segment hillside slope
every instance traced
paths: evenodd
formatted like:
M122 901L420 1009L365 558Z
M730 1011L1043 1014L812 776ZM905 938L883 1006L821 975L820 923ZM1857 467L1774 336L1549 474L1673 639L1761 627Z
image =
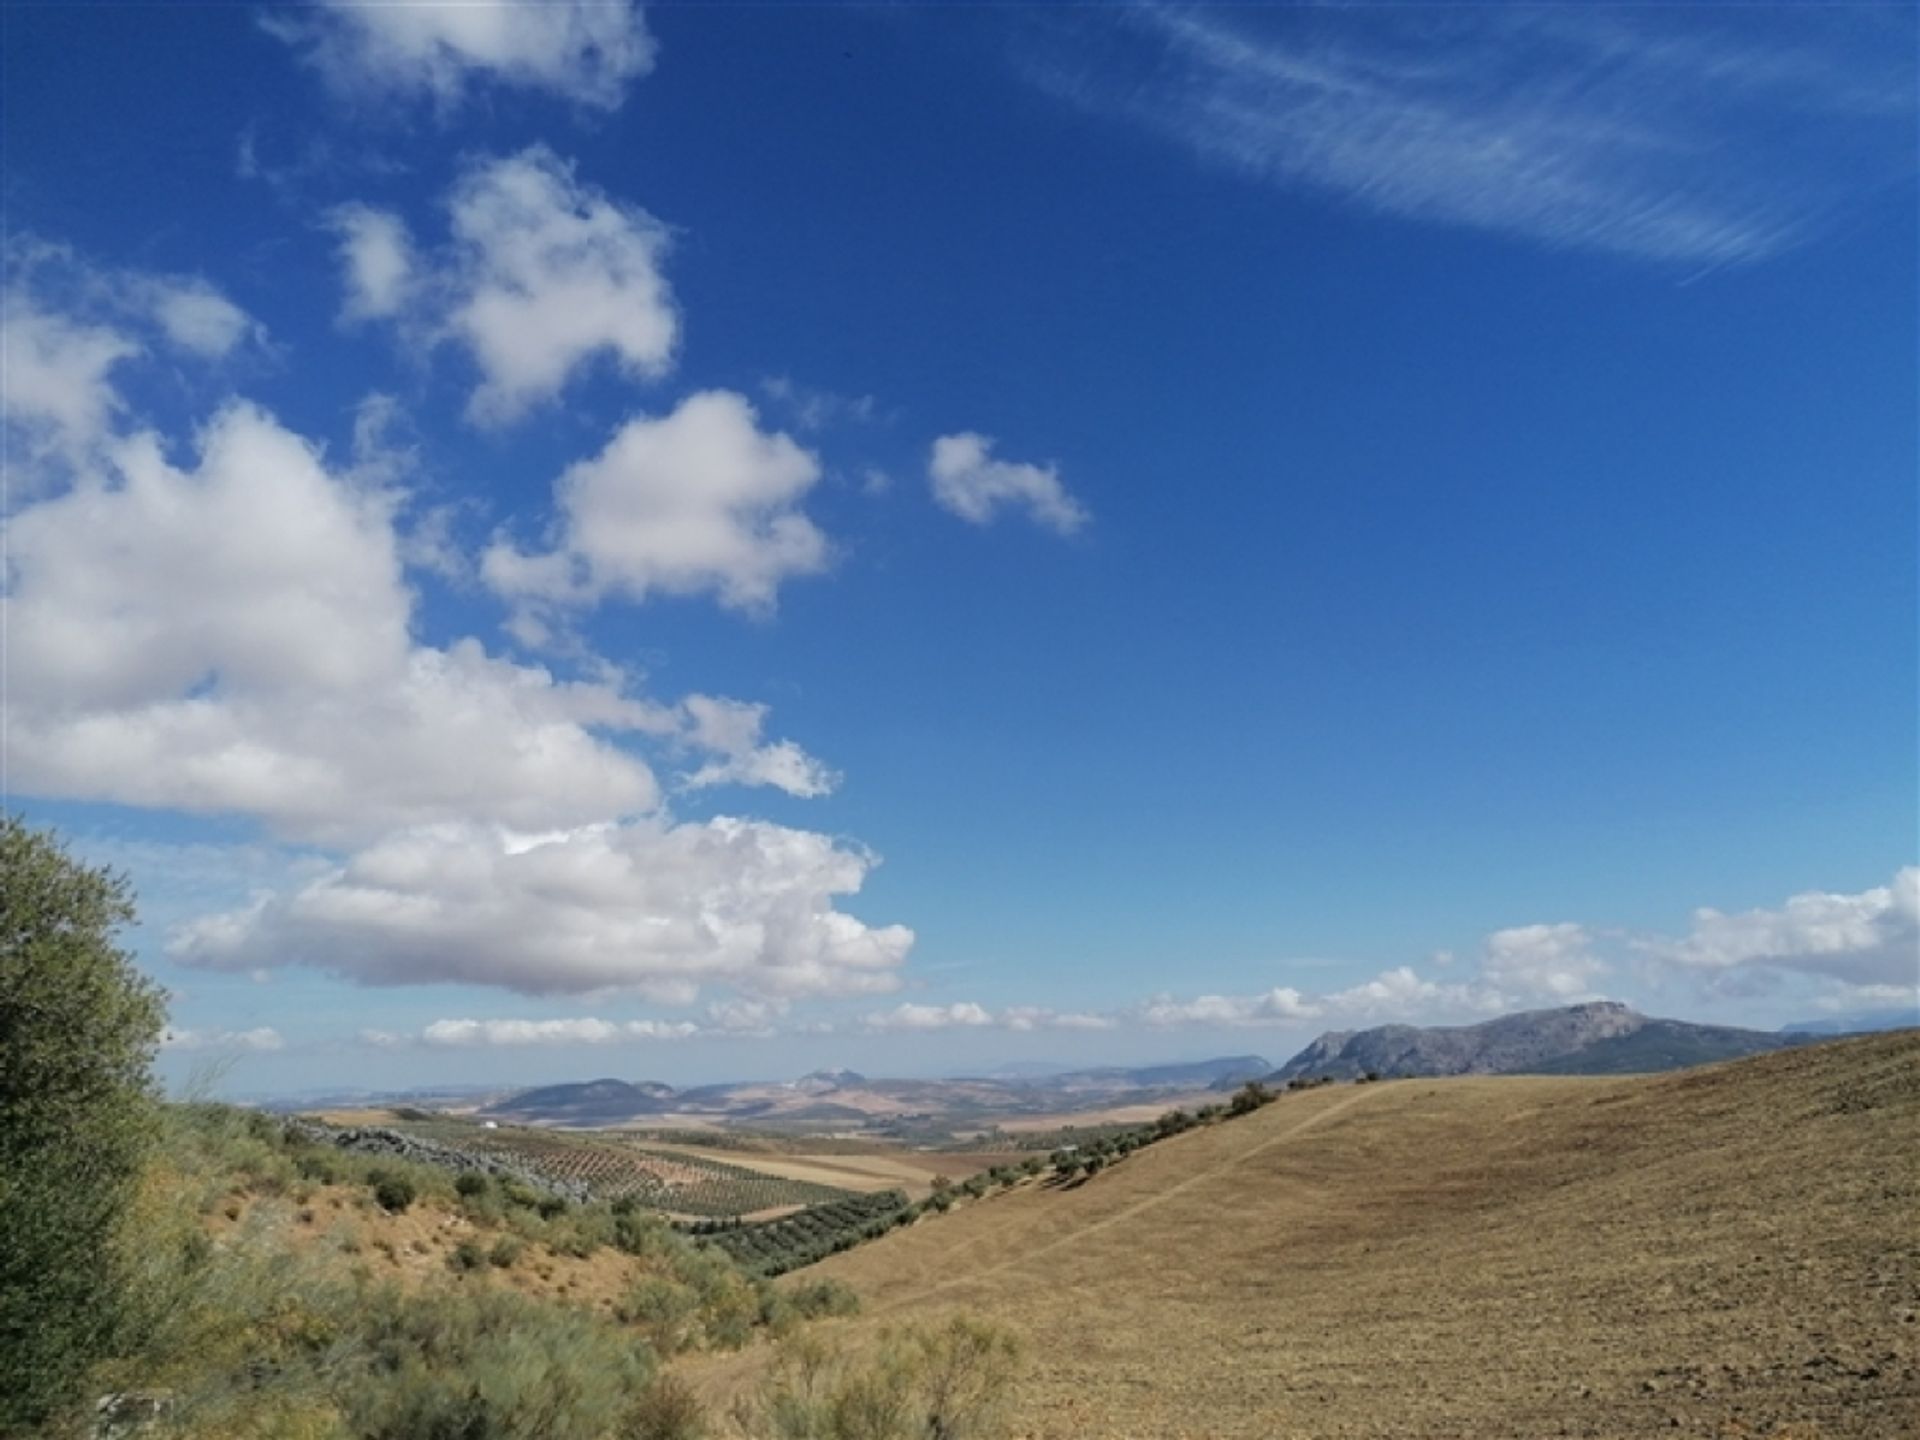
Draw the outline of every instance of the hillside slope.
M868 1301L863 1327L968 1308L1024 1331L1034 1363L1019 1406L1028 1437L1512 1436L1759 1435L1891 1437L1920 1433L1920 1034L1911 1032L1793 1049L1710 1069L1638 1079L1472 1078L1329 1087L1286 1097L1254 1116L1167 1140L1071 1191L1020 1190L893 1235L805 1272L848 1280Z

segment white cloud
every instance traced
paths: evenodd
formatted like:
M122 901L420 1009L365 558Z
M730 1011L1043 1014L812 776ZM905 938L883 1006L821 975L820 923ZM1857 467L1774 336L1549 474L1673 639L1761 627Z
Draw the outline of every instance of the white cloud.
M469 355L479 375L465 412L481 425L504 426L556 397L597 360L608 360L628 378L655 379L672 368L681 322L662 265L670 241L666 229L649 214L577 179L572 166L542 144L512 155L475 158L466 165L445 199L451 233L446 244L420 251L401 216L364 204L341 205L329 212L328 224L338 237L344 289L342 320L389 319L416 349L451 343Z
M530 837L472 824L408 830L382 839L300 889L182 928L169 950L181 963L233 970L288 963L318 968L368 984L456 983L493 985L532 995L630 991L663 1003L689 1003L709 984L763 997L872 993L892 989L914 937L904 926L871 927L835 908L835 900L858 891L876 859L818 834L724 816L698 825L643 819Z
M1287 985L1252 995L1201 995L1186 1001L1164 995L1148 1000L1137 1013L1147 1025L1221 1025L1283 1029L1305 1025L1377 1025L1399 1020L1418 1023L1488 1016L1534 1004L1569 1004L1574 996L1558 988L1564 972L1541 960L1506 966L1496 956L1533 953L1510 941L1493 942L1501 935L1517 935L1518 931L1502 931L1488 940L1488 958L1472 982L1432 981L1409 966L1398 966L1341 990L1313 996ZM1527 929L1560 929L1546 925Z
M38 485L51 477L40 474L42 462L56 460L67 474L91 461L125 407L113 385L116 368L148 353L154 343L205 362L224 358L245 342L265 340L265 328L206 281L199 278L102 267L86 263L71 250L27 237L12 237L4 251L5 283L0 293L0 364L7 381L0 388L0 421L4 421L9 457L27 462L27 470L15 479Z
M1063 488L1056 467L1003 461L990 457L994 441L973 431L939 437L932 446L928 473L936 502L952 513L978 526L990 523L1002 508L1023 508L1034 522L1065 536L1080 530L1090 518L1086 509Z
M442 649L412 642L413 598L402 574L393 524L395 496L328 470L319 451L257 408L237 403L219 412L200 437L197 465L183 470L167 462L160 438L144 432L113 445L110 473L85 476L66 493L26 507L11 520L9 758L14 785L29 793L263 818L283 835L316 841L369 836L400 825L479 818L528 829L578 824L653 807L659 792L648 766L599 737L603 730L647 731L657 714L608 683L563 682L544 669L507 663L467 639Z
M1140 1018L1149 1025L1161 1026L1191 1024L1245 1026L1292 1023L1312 1019L1324 1013L1322 1008L1291 987L1279 987L1269 991L1248 996L1203 995L1187 1000L1178 1000L1171 996L1157 996L1141 1008Z
M1482 980L1498 990L1534 997L1549 997L1569 1003L1594 995L1591 982L1609 971L1609 966L1593 952L1593 938L1577 923L1527 925L1497 931L1487 937L1480 972Z
M225 357L245 341L262 337L265 331L248 314L206 282L196 279L168 278L148 282L141 291L168 342L205 360Z
M23 443L31 456L60 455L70 464L79 462L102 440L119 402L108 375L119 363L142 352L135 339L108 326L79 322L41 308L24 289L9 288L0 299L0 367L4 367L7 382L0 390L0 417L7 425L10 445Z
M653 1020L609 1021L595 1017L538 1020L516 1019L444 1019L430 1023L420 1032L419 1043L437 1047L512 1047L622 1043L635 1041L687 1039L699 1033L699 1027L689 1022L666 1022Z
M920 1032L950 1029L972 1029L994 1027L1021 1033L1042 1029L1083 1030L1106 1030L1118 1024L1113 1017L1081 1012L1061 1012L1038 1006L1009 1006L997 1013L974 1002L956 1002L945 1005L929 1005L909 1002L865 1016L861 1023L868 1030L878 1032Z
M483 576L500 595L535 608L590 604L612 593L639 601L654 593L685 595L712 592L727 607L760 612L771 608L783 580L824 570L831 555L826 537L796 506L821 473L816 459L784 435L762 432L751 404L732 392L712 391L692 395L666 416L628 421L599 455L569 467L556 485L559 522L553 550L528 554L502 538L484 556Z
M1760 260L1793 244L1851 196L1869 194L1907 170L1913 114L1909 33L1872 49L1871 27L1816 26L1784 13L1735 27L1704 11L1424 7L1413 17L1311 7L1217 14L1183 6L1130 6L1112 30L1097 38L1078 26L1055 51L1030 58L1032 78L1069 102L1136 121L1211 159L1288 189L1317 190L1383 214L1522 236L1544 244L1696 265Z
M997 1022L1009 1030L1021 1032L1043 1029L1074 1030L1105 1030L1114 1028L1117 1023L1113 1017L1085 1012L1058 1012L1045 1007L1013 1006L1002 1010Z
M339 253L344 273L345 298L341 318L351 322L399 315L409 300L416 270L411 238L404 220L398 215L359 203L338 207L329 215L329 226L339 236Z
M692 789L721 784L768 785L798 797L816 797L832 792L841 778L790 740L763 744L761 737L769 707L764 705L693 694L680 703L690 719L689 742L719 756L694 772L685 782Z
M194 1030L169 1026L162 1035L161 1049L174 1052L241 1051L261 1053L281 1050L286 1046L282 1036L272 1027L261 1027L245 1030Z
M463 0L459 3L370 3L366 0L323 0L317 8L294 19L276 18L267 23L268 30L300 48L335 90L349 97L384 94L428 98L444 112L459 104L475 80L546 92L586 107L612 111L622 103L628 83L651 70L656 49L644 25L639 5L628 0Z
M626 373L640 377L660 376L671 366L680 322L660 264L668 244L666 230L641 209L622 205L575 179L572 169L542 145L511 157L487 160L468 169L448 201L459 269L446 329L470 349L484 380L467 407L470 417L487 424L505 423L558 394L570 377L595 355L610 355Z
M980 1005L969 1002L957 1002L943 1007L912 1003L902 1003L888 1011L868 1015L862 1022L868 1029L878 1031L925 1031L954 1028L975 1028L995 1025L994 1017Z
M1852 894L1811 891L1791 896L1780 909L1757 909L1734 915L1706 907L1695 911L1688 935L1677 940L1658 938L1641 940L1638 948L1651 959L1694 971L1721 972L1750 968L1805 973L1857 986L1910 988L1920 981L1920 866L1900 869L1888 884Z

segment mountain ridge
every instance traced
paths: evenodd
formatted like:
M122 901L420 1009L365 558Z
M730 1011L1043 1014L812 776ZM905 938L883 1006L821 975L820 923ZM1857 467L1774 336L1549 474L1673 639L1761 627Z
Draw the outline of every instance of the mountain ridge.
M1354 1079L1370 1073L1386 1077L1491 1074L1604 1074L1649 1073L1737 1058L1809 1042L1809 1035L1709 1025L1647 1016L1618 1001L1601 1000L1511 1014L1464 1026L1385 1025L1362 1030L1325 1032L1265 1079L1278 1085L1297 1079Z

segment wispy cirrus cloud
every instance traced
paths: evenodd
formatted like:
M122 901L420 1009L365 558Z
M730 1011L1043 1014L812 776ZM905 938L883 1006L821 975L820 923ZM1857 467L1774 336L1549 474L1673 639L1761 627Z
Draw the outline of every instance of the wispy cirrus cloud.
M1502 233L1553 246L1693 265L1756 262L1801 242L1853 195L1911 175L1914 72L1911 15L1740 13L1738 27L1698 13L1485 7L1306 8L1223 12L1152 5L1073 25L1071 42L1053 25L1023 57L1025 71L1045 89L1090 111L1124 117L1181 142L1203 157L1288 189L1318 191L1387 215Z

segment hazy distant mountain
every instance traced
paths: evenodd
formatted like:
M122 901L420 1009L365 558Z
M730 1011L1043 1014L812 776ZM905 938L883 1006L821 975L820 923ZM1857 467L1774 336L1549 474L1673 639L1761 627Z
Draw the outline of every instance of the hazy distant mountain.
M1199 1061L1130 1068L1113 1067L1063 1072L1033 1083L1063 1088L1198 1089L1260 1077L1272 1069L1271 1062L1260 1055L1236 1055Z
M443 1085L387 1090L360 1088L318 1088L261 1095L241 1095L238 1100L272 1112L292 1112L360 1108L381 1108L404 1105L427 1109L469 1106L502 1095L506 1088L499 1085Z
M1174 1098L1220 1082L1233 1084L1268 1073L1272 1062L1255 1054L1133 1068L1112 1067L1015 1078L899 1079L870 1078L849 1069L818 1070L789 1082L761 1081L704 1085L678 1090L663 1084L633 1084L615 1079L538 1087L498 1100L480 1113L532 1123L576 1127L613 1126L653 1116L698 1117L700 1123L726 1123L791 1130L859 1130L892 1124L988 1126L1003 1118L1058 1113L1068 1114Z
M576 1125L610 1124L670 1110L677 1092L670 1086L655 1082L632 1083L604 1077L595 1081L554 1085L521 1091L484 1108L482 1114Z
M1515 1014L1468 1026L1442 1027L1384 1026L1357 1032L1330 1032L1318 1038L1268 1079L1276 1084L1300 1077L1354 1078L1370 1071L1385 1076L1435 1076L1496 1073L1595 1074L1657 1071L1729 1059L1799 1043L1797 1036L1649 1018L1620 1003L1603 1001Z
M1831 1036L1875 1032L1920 1027L1920 1008L1910 1007L1864 1012L1793 1023L1782 1027L1781 1034Z

